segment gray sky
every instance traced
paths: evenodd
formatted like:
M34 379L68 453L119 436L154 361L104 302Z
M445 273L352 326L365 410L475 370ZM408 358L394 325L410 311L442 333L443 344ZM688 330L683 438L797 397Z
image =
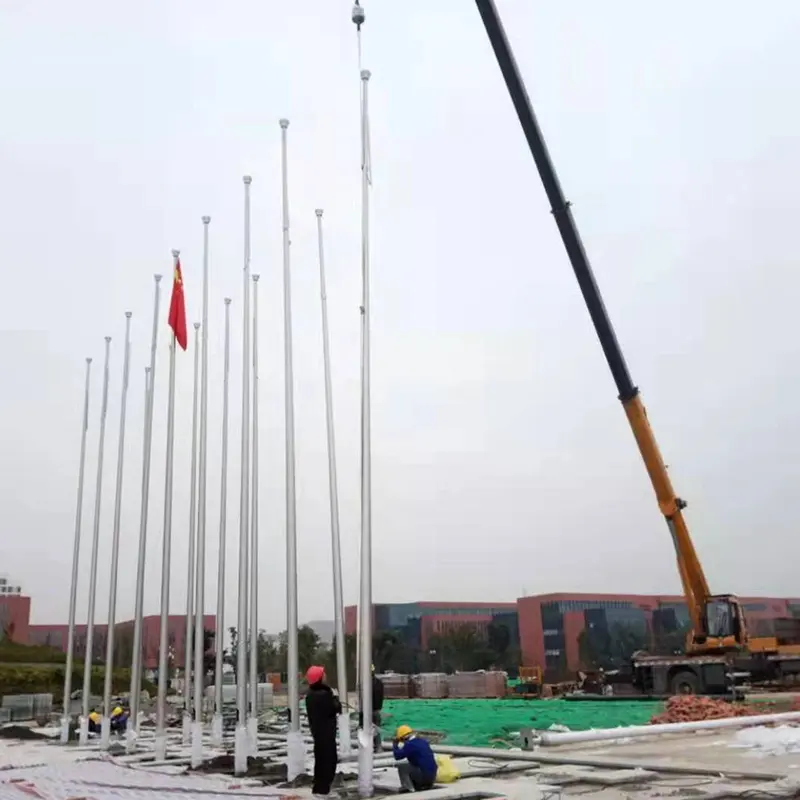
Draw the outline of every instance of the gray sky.
M104 334L114 335L101 533L98 622L106 616L125 309L134 312L118 619L132 616L141 475L143 375L150 339L153 272L166 273L158 369L145 611L157 612L163 511L170 248L181 247L191 323L199 315L202 213L212 215L208 515L209 597L214 598L219 508L223 295L233 296L228 610L233 613L239 489L243 173L253 173L253 270L261 272L261 620L274 631L284 627L283 366L278 118L289 116L301 619L332 616L319 295L313 209L324 206L347 601L355 600L358 524L359 162L357 57L349 1L151 0L129 3L6 0L0 13L0 228L3 391L0 395L2 566L32 596L34 622L66 622L85 355L95 356L81 566L88 574ZM501 600L547 591L671 592L680 589L670 543L476 10L469 0L420 3L366 1L365 66L370 67L373 159L373 426L375 599ZM644 396L714 591L800 595L797 588L798 368L795 174L800 150L800 115L796 109L800 4L773 0L767 13L742 0L672 3L668 8L626 0L569 4L497 0L633 375ZM179 356L172 607L184 606L190 448L192 352ZM85 620L86 582L77 612Z

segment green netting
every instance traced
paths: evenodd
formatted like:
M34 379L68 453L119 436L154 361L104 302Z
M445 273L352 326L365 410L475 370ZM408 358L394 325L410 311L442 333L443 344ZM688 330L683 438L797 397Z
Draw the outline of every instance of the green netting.
M498 740L509 740L523 727L546 729L554 724L563 725L572 730L582 730L644 724L663 707L660 702L632 701L583 701L579 702L560 700L416 700L386 700L383 716L383 735L391 739L397 726L407 724L418 730L439 731L446 733L445 742L452 745L490 746Z

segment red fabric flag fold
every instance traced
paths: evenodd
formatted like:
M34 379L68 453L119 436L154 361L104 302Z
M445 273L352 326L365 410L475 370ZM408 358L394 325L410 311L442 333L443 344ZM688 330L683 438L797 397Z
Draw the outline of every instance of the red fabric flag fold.
M174 274L174 280L169 311L168 324L172 330L179 346L185 351L188 343L185 300L182 274L180 260L176 259Z

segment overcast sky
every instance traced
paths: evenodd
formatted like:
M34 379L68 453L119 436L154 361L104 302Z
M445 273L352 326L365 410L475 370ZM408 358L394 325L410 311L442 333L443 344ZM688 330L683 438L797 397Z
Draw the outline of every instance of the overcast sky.
M32 597L32 618L38 623L67 621L85 356L94 356L81 565L88 576L95 490L104 334L113 336L100 537L97 622L106 618L126 309L133 312L133 348L125 465L118 620L132 617L140 505L144 378L152 321L153 272L164 272L147 551L146 613L157 613L163 521L170 248L181 248L190 321L200 318L202 214L212 215L207 609L214 610L219 516L224 295L233 297L227 617L234 621L239 499L243 230L242 174L252 173L253 270L261 273L260 619L271 631L285 628L284 440L279 117L289 120L301 620L333 617L320 312L314 208L324 206L346 601L356 600L359 517L359 86L355 30L346 1L144 0L140 2L5 0L0 11L0 218L2 391L0 395L2 569ZM369 69L374 171L372 249L374 591L376 600L512 600L520 595L556 591L679 592L671 544L473 2L365 2L364 63ZM767 10L744 0L670 3L497 1L635 381L640 387L714 592L797 596L798 531L798 219L800 3L772 0ZM178 358L172 611L184 609L189 506L192 381L192 349ZM78 621L85 620L88 584L79 586Z

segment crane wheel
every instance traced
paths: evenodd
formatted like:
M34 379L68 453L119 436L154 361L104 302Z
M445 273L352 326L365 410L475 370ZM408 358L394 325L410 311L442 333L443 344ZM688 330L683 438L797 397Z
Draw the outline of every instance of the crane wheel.
M694 672L687 670L677 672L671 679L670 684L670 690L673 695L694 695L698 693L698 677Z

